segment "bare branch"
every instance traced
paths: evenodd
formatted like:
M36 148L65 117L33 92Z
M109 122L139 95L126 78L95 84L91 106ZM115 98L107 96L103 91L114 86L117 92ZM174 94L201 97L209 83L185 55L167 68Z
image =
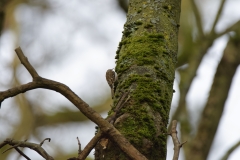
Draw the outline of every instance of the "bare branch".
M32 160L30 158L23 153L20 149L16 147L15 149L17 152L28 160Z
M18 146L21 144L17 144L9 148L2 152L3 153L5 153L10 150L14 148L20 147Z
M240 21L237 21L237 22L230 26L226 29L223 31L219 33L216 33L216 38L223 36L223 35L235 30L239 28L240 26Z
M45 141L48 140L50 143L51 139L52 138L46 138L38 145L42 146Z
M175 120L173 120L172 123L171 133L168 134L171 135L174 145L174 153L173 160L178 160L180 151L180 148L188 141L186 141L182 143L179 142L177 135L177 129L176 131L177 125L177 121Z
M13 147L11 147L5 151L3 153L13 148L15 148L21 155L25 155L24 157L26 158L27 156L24 154L18 149L16 148L19 147L26 147L36 151L39 154L44 158L47 160L53 160L53 158L49 155L48 154L39 144L33 143L22 141L18 141L11 139L7 138L9 139L7 139L3 142L10 145Z
M79 148L78 153L78 157L80 155L82 151L81 146L81 144L79 138L77 137L78 144Z
M0 145L0 149L1 148L8 144L8 143L4 141L4 143L3 141Z
M103 134L100 130L91 140L86 146L83 150L79 156L79 160L83 160L88 156L91 151L96 145L103 135Z
M88 156L91 151L96 145L103 136L104 135L102 131L100 130L91 140L85 147L79 156L78 155L79 160L83 160ZM124 93L123 94L116 105L115 110L113 111L115 111L112 115L107 118L107 121L111 123L112 125L115 122L117 113L120 111L120 110L124 105L128 99L128 97L124 102L124 100L128 95L130 91Z
M218 11L215 19L211 30L210 33L211 34L215 34L215 28L218 21L222 13L223 7L226 1L227 0L222 0Z
M201 16L199 10L196 5L195 1L194 0L190 0L190 1L192 5L194 14L196 19L196 23L199 31L200 37L204 37L203 27L202 22Z
M20 59L21 62L29 72L34 80L36 78L39 77L38 73L36 71L33 67L28 61L27 57L25 57L20 47L19 47L15 49L16 54L17 54L19 59Z
M114 109L114 113L108 117L107 118L108 122L111 122L109 123L114 124L115 121L117 117L116 117L119 112L126 102L128 101L129 97L126 99L126 98L130 92L130 89L128 92L124 92L123 95L122 95L117 103L115 108Z
M58 92L64 96L71 102L86 116L92 121L98 125L102 131L108 135L112 140L116 142L121 149L130 157L132 158L136 158L140 160L146 160L146 157L139 152L136 148L132 146L128 140L111 124L106 120L102 118L100 114L95 111L85 102L79 97L67 86L61 83L43 78L39 76L35 70L25 57L23 53L23 52L17 54L20 58L21 63L25 66L33 77L33 82L26 84L10 89L6 91L0 92L0 103L5 99L11 97L12 97L30 90L38 88L43 88L53 90L57 92ZM19 49L15 49L17 53Z
M229 149L226 153L221 160L228 160L228 158L234 150L240 146L240 141L239 141L230 148Z
M91 151L96 145L103 136L104 135L102 131L100 130L91 140L85 147L78 156L78 158L74 157L67 160L82 160L86 159L86 158L89 154ZM115 111L112 115L107 118L107 121L111 123L112 124L113 124L116 118L116 116L117 114L126 102L128 99L124 101L122 101L126 98L130 91L126 92L120 97L120 98L116 106L114 111Z

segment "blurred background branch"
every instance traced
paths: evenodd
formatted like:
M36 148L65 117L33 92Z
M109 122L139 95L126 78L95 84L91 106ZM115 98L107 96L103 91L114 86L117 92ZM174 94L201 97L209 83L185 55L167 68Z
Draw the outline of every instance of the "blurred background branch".
M20 45L29 53L35 53L27 55L35 67L43 76L66 84L103 116L106 116L112 102L108 85L105 80L105 73L107 69L114 68L114 62L115 52L120 41L127 10L128 0L106 1L93 2L84 0L78 1L22 0L1 0L0 6L0 91L31 81L31 77L19 63L13 49ZM239 60L239 49L235 49L239 46L238 30L240 21L239 1L196 1L183 0L179 36L179 54L176 75L175 88L176 92L173 99L170 119L177 119L179 123L181 141L189 141L183 146L184 156L180 151L180 159L188 159L194 143L200 144L195 140L202 140L198 136L205 128L207 136L211 137L205 157L209 159L220 159L228 149L239 141L239 134L240 128L238 124L239 118L238 114L240 102L237 96L239 89L239 65L235 61ZM0 142L7 137L12 137L17 140L28 139L32 141L40 141L45 137L52 137L52 142L44 146L55 159L66 159L76 155L78 148L75 137L79 137L83 148L95 133L94 124L90 122L67 101L57 93L40 90L35 90L3 102L0 112ZM209 119L214 125L199 129L207 111L213 107L215 114L218 107L217 121L211 114ZM22 158L17 154L11 151L0 155L0 159L9 160ZM227 158L232 159L239 159L240 151L237 149ZM172 158L172 142L169 142L168 160ZM24 148L23 152L29 152L38 159L41 157ZM220 77L218 72L220 67L226 71ZM215 130L215 134L210 135L210 129ZM225 96L220 98L221 92L224 92ZM212 104L213 100L217 100L218 104ZM65 145L59 145L61 140ZM230 72L232 68L235 72ZM218 85L214 86L217 81Z

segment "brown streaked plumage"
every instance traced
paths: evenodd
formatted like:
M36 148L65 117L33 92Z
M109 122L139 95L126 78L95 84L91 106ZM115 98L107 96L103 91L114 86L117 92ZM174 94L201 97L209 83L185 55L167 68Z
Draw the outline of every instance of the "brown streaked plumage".
M112 99L114 96L114 83L116 80L116 74L115 76L116 73L112 70L114 69L108 69L106 72L106 78L107 82L111 89L111 91Z

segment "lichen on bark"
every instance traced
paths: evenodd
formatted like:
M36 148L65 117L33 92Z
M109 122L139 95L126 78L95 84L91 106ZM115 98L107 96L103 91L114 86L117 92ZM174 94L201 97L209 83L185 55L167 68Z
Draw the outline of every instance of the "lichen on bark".
M114 104L116 104L123 93L130 90L129 97L127 102L120 111L119 118L114 125L136 148L150 160L156 158L160 160L166 159L167 126L173 91L174 71L177 60L177 39L180 10L180 0L174 0L167 1L163 0L149 0L145 1L139 0L130 0L127 17L127 21L124 26L123 36L118 48L116 55L117 62L115 70L118 74L118 80L116 83ZM114 143L110 142L107 148L104 152L104 159L129 159ZM114 106L112 110L110 113L114 110Z

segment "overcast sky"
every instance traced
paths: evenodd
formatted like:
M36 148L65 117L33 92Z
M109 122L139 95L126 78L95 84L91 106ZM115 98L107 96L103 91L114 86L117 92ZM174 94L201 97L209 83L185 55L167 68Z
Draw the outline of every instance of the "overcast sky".
M107 69L115 67L115 54L118 44L121 39L123 27L125 20L125 15L119 8L116 1L110 0L99 1L75 0L68 1L61 0L49 1L50 9L43 13L39 6L20 5L15 12L15 16L20 25L20 37L18 40L11 30L4 32L0 40L0 90L7 90L12 78L12 71L7 67L12 61L14 53L14 49L20 45L32 64L38 69L38 73L43 77L58 81L67 85L85 101L92 106L96 104L100 101L105 101L110 94L109 88L105 80L105 73ZM240 69L238 68L226 105L219 129L217 133L209 160L216 160L220 158L230 146L240 140L240 126L238 123L240 120L240 100L239 96L240 86ZM227 36L223 36L216 41L205 57L196 77L187 99L189 109L193 112L193 117L198 115L202 106L206 100L215 70L218 63L221 58L221 54L226 45L228 38ZM216 26L219 31L224 29L228 26L240 19L240 1L234 0L228 0L226 5L220 23ZM75 137L79 136L84 147L94 133L94 124L89 123L78 127L82 130L70 133L71 140L67 139L62 140L71 145L75 143L77 151L77 145ZM206 31L210 28L212 20L217 10L218 0L205 0L198 4L201 8ZM49 112L53 112L59 110L50 106L62 104L71 105L67 100L55 92L44 91L40 90L47 93L44 104L45 110ZM18 70L18 74L22 84L31 81L31 77L23 67ZM9 111L6 105L8 104L13 107L10 101L6 101L0 112L0 118ZM231 155L230 160L240 159L240 148ZM173 105L173 110L179 96L177 85L175 84L176 93L174 94ZM172 159L172 144L169 140L168 155L168 160ZM57 131L51 130L47 133L43 133L43 136L48 137ZM37 100L34 96L35 91L31 91L31 94L27 93L28 97ZM61 133L68 133L68 129L61 128ZM0 135L8 136L0 130ZM8 127L0 122L0 126ZM31 152L38 158L40 158L35 153ZM68 150L68 145L63 150ZM51 147L47 148L51 152Z

